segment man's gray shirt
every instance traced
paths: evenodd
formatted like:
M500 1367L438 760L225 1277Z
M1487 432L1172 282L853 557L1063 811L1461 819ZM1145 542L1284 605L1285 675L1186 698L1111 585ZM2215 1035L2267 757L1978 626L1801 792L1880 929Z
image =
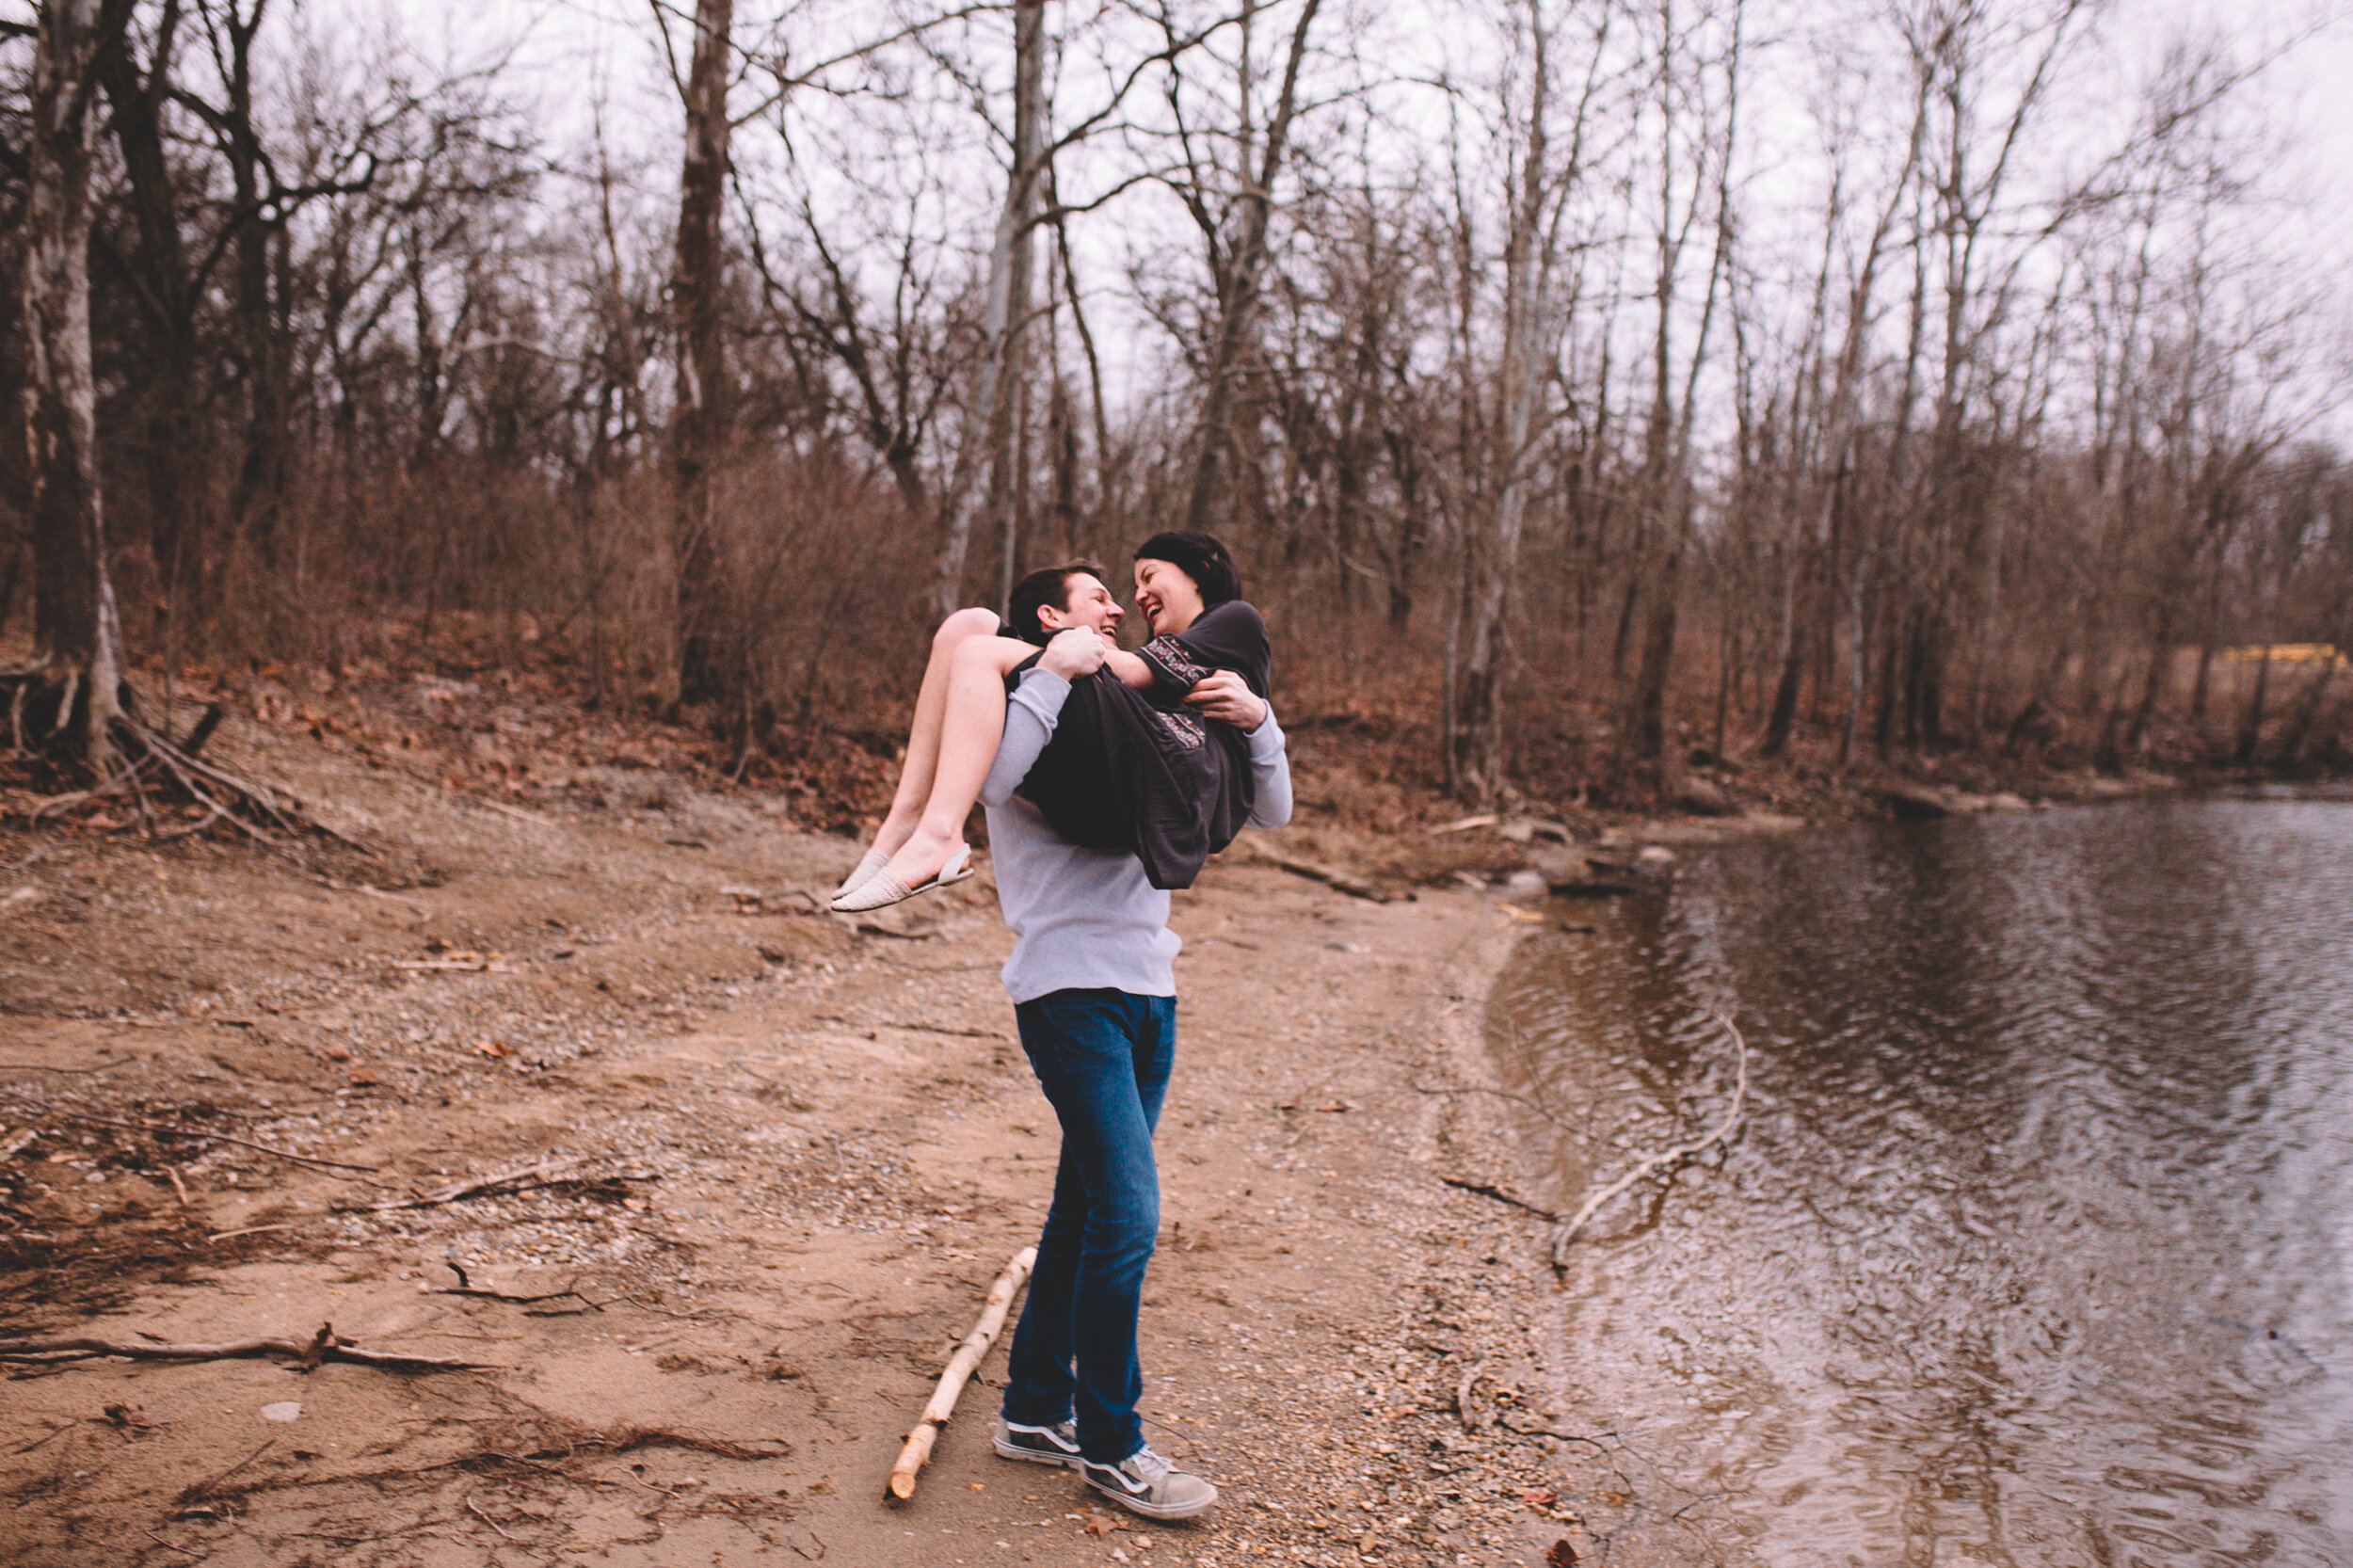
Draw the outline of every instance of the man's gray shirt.
M1089 850L1059 837L1032 804L1015 794L1054 731L1071 686L1064 678L1035 665L1024 674L1008 705L1004 736L981 792L1003 918L1017 940L1000 978L1016 1004L1064 989L1110 988L1144 996L1174 996L1173 961L1182 943L1167 927L1170 893L1152 888L1137 856ZM1255 792L1249 825L1276 828L1289 821L1293 799L1284 737L1270 710L1266 718L1247 737Z

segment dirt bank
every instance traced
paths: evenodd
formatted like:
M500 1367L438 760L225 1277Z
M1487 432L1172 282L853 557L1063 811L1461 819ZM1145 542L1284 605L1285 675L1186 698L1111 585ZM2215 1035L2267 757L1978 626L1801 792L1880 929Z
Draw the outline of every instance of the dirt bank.
M1541 1290L1526 1218L1438 1178L1491 1179L1506 1165L1481 1036L1484 989L1521 925L1492 898L1461 888L1377 904L1230 856L1180 901L1180 1065L1160 1140L1167 1219L1145 1312L1150 1439L1220 1481L1225 1503L1199 1525L1089 1533L1088 1494L1065 1475L995 1460L985 1441L994 1386L973 1387L909 1507L877 1500L896 1443L998 1269L1033 1232L1054 1165L1053 1120L1022 1062L995 971L1007 947L985 880L861 925L816 911L854 845L786 830L759 797L703 793L654 767L589 769L532 808L461 796L436 779L247 726L232 738L238 760L288 779L383 857L308 867L212 841L0 836L1 1335L83 1333L185 1341L333 1331L367 1347L479 1362L476 1370L412 1372L251 1360L19 1368L0 1406L0 1556L33 1568L88 1564L954 1563L1538 1562L1596 1552L1571 1516L1622 1506L1621 1481L1575 1470L1577 1413L1547 1408L1532 1353ZM506 1187L419 1207L378 1208L504 1173ZM216 1133L206 1142L93 1118Z

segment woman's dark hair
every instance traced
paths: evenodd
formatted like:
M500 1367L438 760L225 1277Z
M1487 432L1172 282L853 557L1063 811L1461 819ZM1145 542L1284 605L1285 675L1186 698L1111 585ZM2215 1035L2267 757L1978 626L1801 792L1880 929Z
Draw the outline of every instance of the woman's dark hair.
M1212 536L1198 531L1179 530L1158 533L1135 550L1133 559L1154 559L1169 562L1188 573L1201 593L1205 608L1243 597L1240 575L1224 545Z
M1064 614L1069 610L1069 578L1082 573L1102 579L1106 568L1094 560L1079 559L1032 571L1016 584L1009 601L1006 617L1017 638L1043 646L1054 634L1043 626L1038 613L1047 607Z

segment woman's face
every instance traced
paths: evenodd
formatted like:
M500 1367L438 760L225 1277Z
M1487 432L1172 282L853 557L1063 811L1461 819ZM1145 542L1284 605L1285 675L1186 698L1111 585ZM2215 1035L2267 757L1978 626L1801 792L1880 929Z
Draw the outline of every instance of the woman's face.
M1186 631L1205 610L1202 594L1193 578L1176 564L1144 556L1133 562L1138 606L1154 635L1166 635Z

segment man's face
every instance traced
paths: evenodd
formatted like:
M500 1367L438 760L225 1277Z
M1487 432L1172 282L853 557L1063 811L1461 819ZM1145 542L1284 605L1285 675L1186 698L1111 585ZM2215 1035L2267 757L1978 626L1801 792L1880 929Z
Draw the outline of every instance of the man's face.
M1059 613L1049 606L1040 610L1040 623L1051 632L1079 627L1096 631L1109 637L1114 637L1125 613L1101 580L1083 572L1073 573L1066 581L1067 608Z

